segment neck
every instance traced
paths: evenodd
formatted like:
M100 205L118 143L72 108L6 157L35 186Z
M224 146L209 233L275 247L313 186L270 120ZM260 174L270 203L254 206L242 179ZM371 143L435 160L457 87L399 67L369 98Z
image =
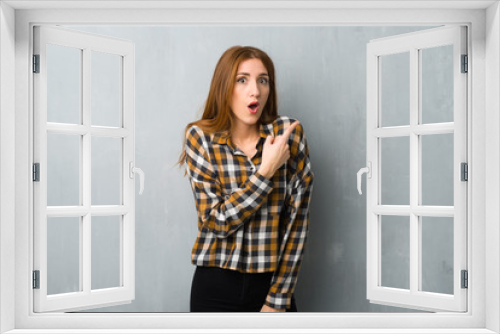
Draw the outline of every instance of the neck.
M255 141L256 138L259 137L259 125L257 124L249 126L244 124L235 124L234 129L232 134L232 138L233 142L242 143L251 142Z

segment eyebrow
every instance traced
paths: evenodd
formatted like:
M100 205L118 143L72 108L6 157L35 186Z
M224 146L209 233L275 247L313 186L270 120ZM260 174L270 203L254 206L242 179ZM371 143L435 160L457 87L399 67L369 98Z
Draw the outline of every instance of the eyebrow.
M250 75L249 73L241 72L236 74L239 75L243 75L250 76ZM270 76L266 73L262 73L260 74L258 75L260 76Z

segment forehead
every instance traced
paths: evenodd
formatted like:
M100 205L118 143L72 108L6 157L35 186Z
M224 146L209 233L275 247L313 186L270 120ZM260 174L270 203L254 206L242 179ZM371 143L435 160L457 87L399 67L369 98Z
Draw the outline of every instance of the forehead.
M254 58L250 58L252 59L247 59L241 62L238 67L238 73L243 72L249 73L253 72L257 72L259 74L267 74L267 70L263 63L260 59Z

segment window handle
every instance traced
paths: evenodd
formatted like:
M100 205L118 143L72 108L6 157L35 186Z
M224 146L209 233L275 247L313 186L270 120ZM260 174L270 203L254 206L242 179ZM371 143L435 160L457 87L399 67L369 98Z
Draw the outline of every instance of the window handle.
M357 174L357 188L360 195L362 194L361 187L361 178L362 174L367 173L367 177L370 178L371 178L371 162L368 162L368 166L359 170Z
M134 174L137 173L139 174L140 178L140 188L139 195L142 195L144 189L144 185L145 175L143 171L140 168L134 167L134 163L132 160L129 164L129 176L132 180L134 178Z

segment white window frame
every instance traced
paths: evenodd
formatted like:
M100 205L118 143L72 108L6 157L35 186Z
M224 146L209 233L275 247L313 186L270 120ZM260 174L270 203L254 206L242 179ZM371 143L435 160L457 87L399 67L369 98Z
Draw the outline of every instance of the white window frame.
M0 180L2 184L0 192L0 294L0 332L23 333L62 332L69 333L84 329L86 333L102 333L125 328L128 333L173 333L202 332L202 328L212 328L211 333L234 333L236 328L253 328L252 332L271 333L339 333L347 330L351 333L500 333L499 261L500 179L498 168L500 161L500 120L498 111L500 107L500 15L497 1L318 1L286 1L190 2L79 1L75 4L65 1L11 1L0 3L0 67L2 74L0 81ZM212 315L144 313L106 314L34 314L31 284L32 256L32 185L30 180L32 149L32 77L29 72L31 63L32 29L33 24L92 24L259 25L420 25L463 24L469 27L469 70L468 122L469 182L468 233L469 303L467 313L404 314L340 313L258 314ZM106 11L92 10L106 6L120 8ZM146 10L122 9L126 6L142 7ZM10 128L15 128L15 145L11 140L14 136ZM11 179L15 170L15 183ZM15 62L15 73L11 70ZM295 331L289 328L302 328Z

